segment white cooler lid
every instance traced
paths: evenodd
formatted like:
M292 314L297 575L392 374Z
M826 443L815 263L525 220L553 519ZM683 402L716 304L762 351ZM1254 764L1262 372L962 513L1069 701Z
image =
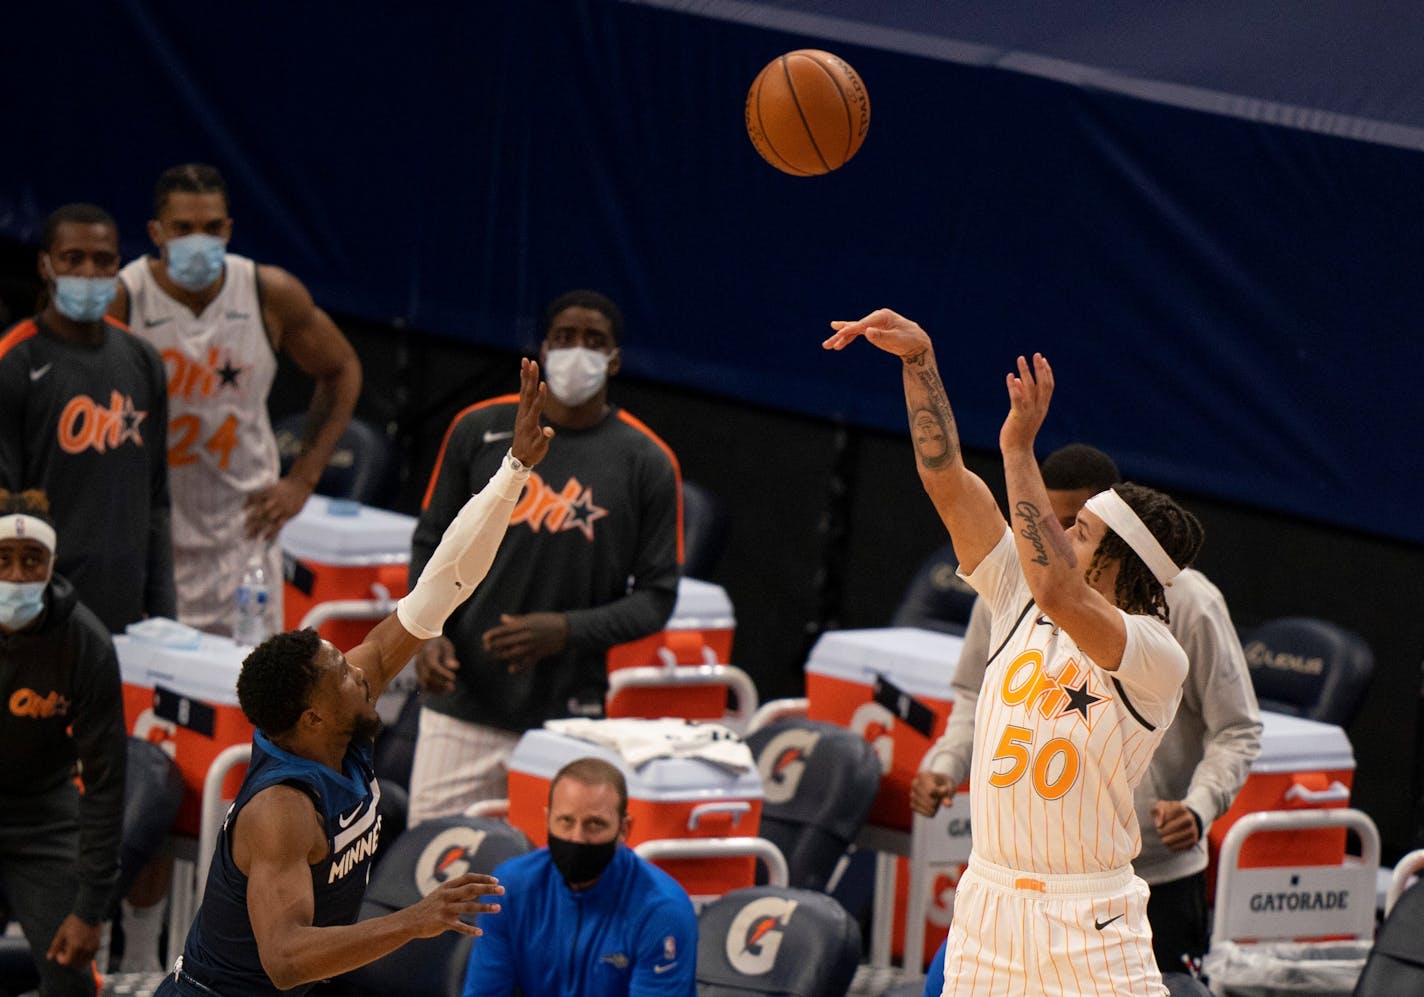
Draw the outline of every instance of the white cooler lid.
M166 646L122 633L113 638L120 666L122 680L126 684L147 688L159 685L191 698L221 705L237 705L236 682L243 658L252 649L237 645L228 638L203 633L196 648L178 648Z
M361 566L381 564L408 563L412 537L417 521L414 517L348 501L313 495L298 514L284 526L278 535L282 550L296 558L337 566Z
M679 581L676 603L665 629L735 629L735 619L732 605L724 588L716 584L683 576Z
M1337 726L1271 711L1261 711L1263 727L1260 753L1251 766L1251 772L1261 774L1318 770L1354 770L1355 764L1352 747L1344 730Z
M755 765L739 774L717 764L693 758L657 758L635 770L614 749L544 729L532 729L522 735L508 762L509 769L549 780L567 763L581 757L598 757L618 767L626 777L630 798L654 802L669 802L705 799L760 799L764 796L761 776Z
M951 683L964 641L960 636L912 627L896 627L853 630L829 631L822 634L813 647L807 660L806 671L873 687L876 674L882 674L907 693L944 700L954 699Z

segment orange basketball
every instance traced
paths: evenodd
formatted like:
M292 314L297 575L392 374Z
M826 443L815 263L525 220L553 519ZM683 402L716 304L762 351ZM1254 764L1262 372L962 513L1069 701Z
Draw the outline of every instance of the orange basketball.
M756 149L769 164L786 173L798 176L820 175L841 167L858 151L868 130L870 107L865 87L852 66L833 54L821 50L803 49L787 53L770 62L756 77L748 94L745 110L746 129Z

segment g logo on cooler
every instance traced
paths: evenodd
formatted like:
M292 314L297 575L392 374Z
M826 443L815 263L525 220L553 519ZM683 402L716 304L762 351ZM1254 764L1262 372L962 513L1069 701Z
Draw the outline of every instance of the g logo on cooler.
M484 842L487 831L466 827L451 827L435 836L423 849L415 865L414 874L415 883L422 896L427 895L443 883L471 871L471 859Z
M174 740L178 728L174 723L157 717L151 708L146 708L135 719L131 733L133 737L156 744L171 758L176 758L176 745Z
M872 745L880 761L882 774L888 774L892 768L894 745L891 733L894 728L896 719L893 713L880 703L871 701L860 704L851 716L849 727Z
M725 951L729 964L740 973L750 976L765 974L772 969L782 940L784 930L799 902L771 895L751 901L741 908L733 919L725 939Z
M779 804L787 802L795 796L806 765L805 759L811 755L821 736L821 732L802 728L793 728L777 735L765 746L757 762L762 779L765 803Z

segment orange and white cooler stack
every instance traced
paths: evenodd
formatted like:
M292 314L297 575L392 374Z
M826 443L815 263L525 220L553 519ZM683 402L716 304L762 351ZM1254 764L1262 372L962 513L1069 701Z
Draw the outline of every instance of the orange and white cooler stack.
M525 732L509 759L509 822L520 829L539 847L547 841L546 810L552 778L566 763L582 757L598 757L622 770L628 785L628 811L632 820L628 844L632 848L654 839L703 839L758 836L763 796L761 778L753 760L744 771L696 757L654 757L640 765L631 764L622 750L547 728ZM691 896L714 896L754 883L754 858L730 857L657 860L657 864L679 881ZM657 725L669 721L623 719L578 721L587 725Z
M736 620L730 598L720 585L683 576L679 582L676 604L664 629L646 637L609 648L606 665L610 675L619 670L634 667L730 665ZM726 713L727 696L724 685L680 686L671 683L664 686L632 687L618 691L607 704L609 717L671 717L718 720Z
M203 788L208 768L219 753L231 746L250 742L253 731L237 703L236 682L242 661L251 648L237 645L229 638L202 633L170 620L154 619L130 626L127 633L113 637L121 670L126 725L131 735L157 744L173 757L183 775L184 795L174 826L175 833L198 838L200 826ZM224 798L236 797L246 766L238 766L224 781Z
M1230 809L1213 823L1208 832L1209 855L1208 884L1214 888L1219 848L1230 828L1240 817L1252 812L1349 807L1355 764L1353 749L1344 730L1337 726L1271 711L1262 711L1261 751ZM1242 868L1339 865L1343 860L1347 834L1343 827L1296 831L1269 831L1253 834L1243 845L1237 866Z
M327 602L376 599L386 595L392 601L406 594L412 534L417 521L414 517L368 506L349 500L312 496L299 514L284 526L278 537L284 554L283 627L294 630L314 607ZM320 635L344 651L363 641L375 620L371 619L333 619L319 626Z
M960 636L915 628L878 628L826 632L813 647L805 667L809 718L831 722L855 730L874 746L882 764L881 786L866 823L896 831L911 830L910 787L925 752L943 732L954 703L951 681L963 643ZM931 869L922 950L926 963L947 934L961 863ZM904 952L906 898L909 891L909 864L903 857L897 861L892 946L896 955ZM960 792L950 811L934 826L965 843L969 834L968 793Z

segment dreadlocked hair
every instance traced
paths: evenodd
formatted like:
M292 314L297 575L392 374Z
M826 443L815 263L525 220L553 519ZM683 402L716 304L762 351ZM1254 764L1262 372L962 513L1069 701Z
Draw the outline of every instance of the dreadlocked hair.
M49 503L46 493L39 489L27 489L16 494L0 488L0 515L24 514L39 519L53 527L55 524L49 512Z
M1186 568L1195 560L1204 539L1204 531L1198 519L1163 493L1129 482L1113 485L1113 490L1131 507L1179 568ZM1097 548L1087 570L1088 579L1094 582L1114 559L1120 563L1114 591L1117 605L1127 613L1155 616L1170 623L1164 588L1144 562L1115 531L1108 528Z
M244 660L237 681L238 701L248 721L268 735L282 734L293 728L309 704L311 695L321 674L316 660L322 640L314 629L283 632L269 637L251 651Z

